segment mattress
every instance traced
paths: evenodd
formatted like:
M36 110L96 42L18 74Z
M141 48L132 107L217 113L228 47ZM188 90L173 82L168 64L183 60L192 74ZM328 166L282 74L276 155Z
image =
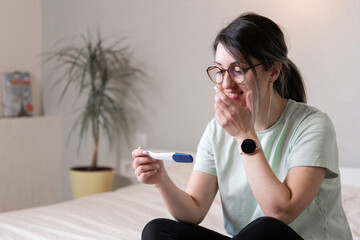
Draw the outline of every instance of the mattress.
M146 223L152 219L162 217L171 218L171 216L167 211L156 189L152 186L140 184L136 184L114 191L95 195L57 204L4 213L0 214L0 239L34 239L38 240L53 239L59 239L80 240L103 239L101 240L120 239L126 240L133 239L140 239L141 232ZM342 192L344 207L352 229L353 235L355 240L360 240L360 186L343 185ZM200 225L207 227L224 234L226 234L223 227L221 206L219 196L217 196L207 216ZM186 184L192 168L191 164L172 164L167 166L169 174L177 185L183 188ZM359 174L356 175L357 179L359 179Z

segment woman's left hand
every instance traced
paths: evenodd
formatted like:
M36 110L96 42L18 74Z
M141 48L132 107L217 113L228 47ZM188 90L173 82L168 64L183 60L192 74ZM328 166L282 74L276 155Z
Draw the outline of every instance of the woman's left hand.
M214 108L215 112L215 116L218 122L228 133L236 138L238 137L245 136L252 132L254 128L252 120L251 106L250 97L250 92L246 92L246 99L243 101L238 101L234 100L227 96L222 88L218 85L216 88L215 101Z

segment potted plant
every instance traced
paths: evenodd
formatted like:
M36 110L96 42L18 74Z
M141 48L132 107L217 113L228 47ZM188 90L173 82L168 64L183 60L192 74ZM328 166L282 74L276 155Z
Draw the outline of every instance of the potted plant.
M137 89L142 82L143 72L139 69L132 66L130 62L128 47L124 47L118 46L123 43L123 39L119 40L107 47L103 46L105 41L98 32L96 39L89 34L87 36L81 35L82 45L78 46L68 46L54 52L50 53L46 61L56 60L56 66L65 71L59 81L65 81L66 83L59 100L60 103L70 86L71 87L77 87L79 96L84 95L87 99L82 107L78 109L79 115L73 126L70 136L75 127L79 127L79 151L82 142L89 131L91 133L94 144L92 160L90 165L70 168L70 174L71 182L74 198L80 197L96 193L110 190L112 185L114 172L112 168L98 165L98 152L101 135L107 136L110 148L115 133L122 133L125 139L129 139L129 135L128 128L131 117L139 113L135 109L134 104L142 103L141 98L137 93Z

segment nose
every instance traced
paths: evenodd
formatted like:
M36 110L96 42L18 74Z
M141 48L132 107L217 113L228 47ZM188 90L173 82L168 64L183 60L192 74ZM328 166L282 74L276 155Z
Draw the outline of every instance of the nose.
M223 81L221 83L222 88L225 89L230 88L236 83L230 78L229 73L228 71L225 71L223 77Z

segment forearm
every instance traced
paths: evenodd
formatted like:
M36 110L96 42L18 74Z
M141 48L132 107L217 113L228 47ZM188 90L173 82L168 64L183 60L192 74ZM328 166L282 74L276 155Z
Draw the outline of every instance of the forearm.
M261 148L259 149L252 154L242 154L242 160L243 164L249 184L254 195L262 210L266 216L271 216L279 219L285 222L292 221L295 214L294 210L297 210L292 205L292 196L291 189L277 178L269 164ZM255 133L236 139L240 145L246 137L255 140L260 147L260 143Z
M263 152L260 150L252 156L243 155L242 159L249 184L256 199L265 215L274 217L286 222L292 221L293 214L288 210L292 209L291 204L291 191L286 185L279 181L273 172L267 161Z
M203 219L200 208L194 199L186 192L177 187L169 177L166 173L163 181L155 185L162 197L164 201L166 206L170 213L176 220L189 223L196 224L200 223Z

